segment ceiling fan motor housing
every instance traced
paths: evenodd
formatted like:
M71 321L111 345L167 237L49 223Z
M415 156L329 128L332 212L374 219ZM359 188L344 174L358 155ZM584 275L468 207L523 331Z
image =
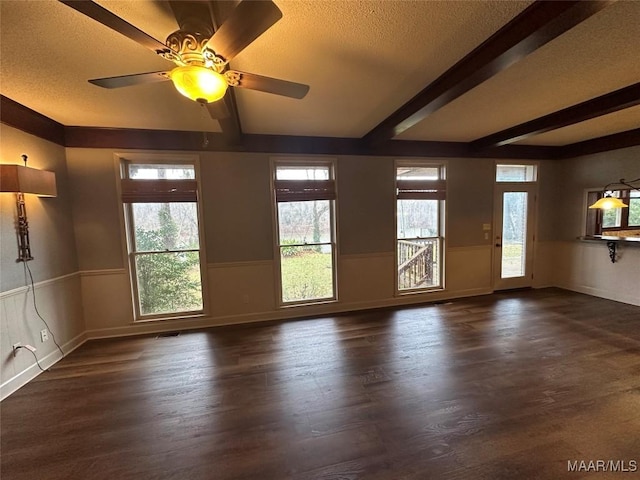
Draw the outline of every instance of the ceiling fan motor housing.
M179 30L169 35L166 40L166 44L171 51L163 56L181 66L191 65L202 66L212 68L221 74L225 66L224 60L208 48L204 48L210 38L200 33L189 32L183 30Z

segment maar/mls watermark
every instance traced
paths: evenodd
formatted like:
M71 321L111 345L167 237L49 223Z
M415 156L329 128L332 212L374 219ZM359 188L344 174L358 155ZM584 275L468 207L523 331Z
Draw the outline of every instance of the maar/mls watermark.
M634 460L568 460L567 468L569 472L619 472L621 473L638 472L638 462Z

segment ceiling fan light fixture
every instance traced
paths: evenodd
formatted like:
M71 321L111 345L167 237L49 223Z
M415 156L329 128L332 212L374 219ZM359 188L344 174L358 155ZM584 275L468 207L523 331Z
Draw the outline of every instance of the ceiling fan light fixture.
M170 77L176 88L181 94L190 99L202 103L211 103L221 99L225 95L228 85L224 76L213 70L202 66L194 65L187 65L174 68L170 73Z

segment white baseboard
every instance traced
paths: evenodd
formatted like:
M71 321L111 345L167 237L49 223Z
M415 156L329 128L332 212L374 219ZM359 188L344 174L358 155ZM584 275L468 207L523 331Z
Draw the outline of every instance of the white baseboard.
M88 339L108 338L159 333L170 331L200 329L213 327L298 318L313 316L331 315L349 312L391 307L398 307L466 297L491 294L492 289L477 288L453 292L442 291L420 294L404 295L381 301L373 301L344 303L336 302L310 306L288 307L277 310L264 312L213 317L202 317L191 319L151 322L146 322L122 327L88 330L86 334Z
M636 297L628 295L617 293L607 290L580 285L570 284L572 285L557 285L557 287L572 291L610 300L628 304L636 306L640 306L640 297Z
M35 378L42 373L35 362L32 365L0 385L0 402ZM61 346L66 356L86 342L88 338L85 331ZM39 360L40 365L46 370L63 358L62 354L57 349ZM27 355L29 352L24 352L20 355Z

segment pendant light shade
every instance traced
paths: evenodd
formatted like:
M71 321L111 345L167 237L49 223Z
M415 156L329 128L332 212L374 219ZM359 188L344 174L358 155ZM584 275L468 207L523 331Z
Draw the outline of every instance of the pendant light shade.
M621 208L628 208L628 205L624 204L619 198L610 196L606 196L601 198L589 207L591 209L603 209L605 210Z

